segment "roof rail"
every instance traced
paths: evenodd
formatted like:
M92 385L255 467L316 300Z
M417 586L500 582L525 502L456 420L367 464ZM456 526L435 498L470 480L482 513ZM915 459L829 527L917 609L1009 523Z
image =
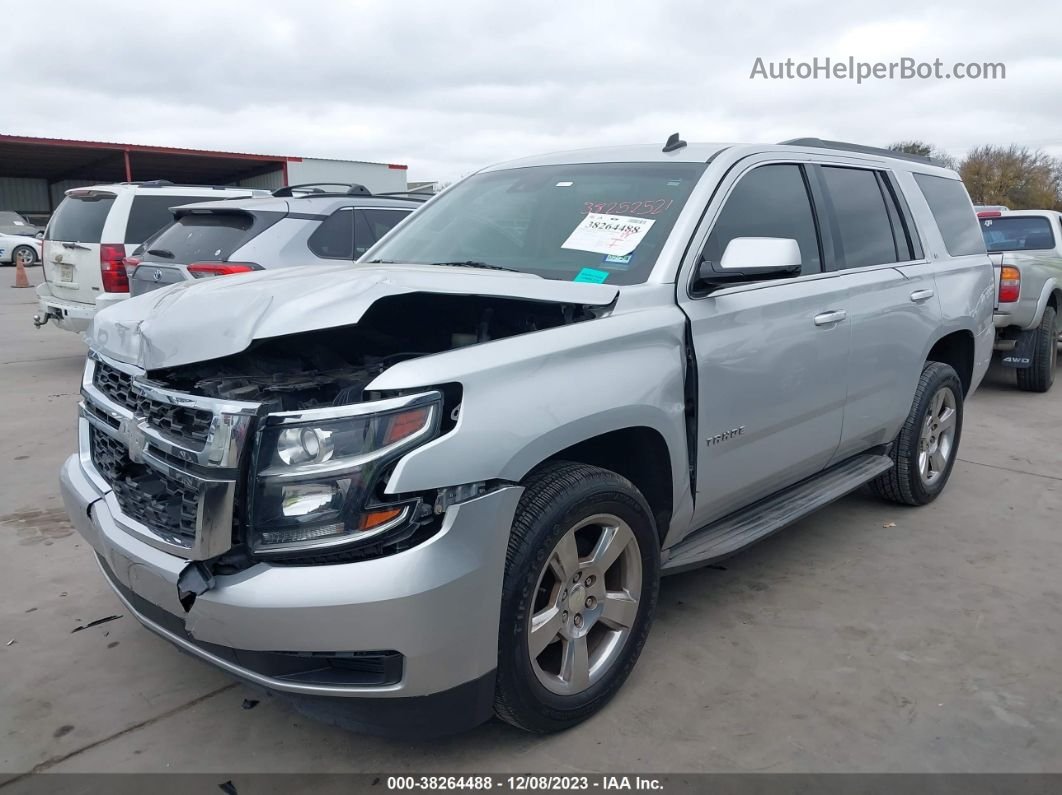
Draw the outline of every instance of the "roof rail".
M904 160L937 166L943 165L932 158L889 149L867 146L851 143L826 140L815 138L798 138L779 142L779 145L787 145L840 150Z
M161 179L146 181L137 181L117 183L117 184L128 185L139 187L154 188L170 187L181 188L192 188L210 190L239 190L268 192L268 190L236 185L217 185L186 183L175 183L169 180Z
M320 182L318 183L308 183L286 186L272 192L273 197L294 197L294 192L297 191L303 194L316 196L325 195L336 195L369 196L374 195L362 185L354 183L340 183ZM322 186L346 188L344 191L329 191L321 190Z
M426 193L422 191L393 191L394 192L374 193L374 197L392 198L390 197L413 200L418 200L424 202L434 197L435 194Z

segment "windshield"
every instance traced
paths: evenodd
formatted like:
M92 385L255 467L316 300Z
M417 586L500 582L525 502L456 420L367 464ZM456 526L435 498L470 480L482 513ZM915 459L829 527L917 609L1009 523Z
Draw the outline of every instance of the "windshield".
M1052 249L1055 244L1049 220L1043 216L1011 216L999 218L983 218L980 222L982 234L987 248L991 252L1041 250Z
M515 270L552 279L633 284L645 282L678 216L706 165L693 163L608 163L532 167L482 173L470 177L418 212L370 254L369 261L423 264L465 264Z

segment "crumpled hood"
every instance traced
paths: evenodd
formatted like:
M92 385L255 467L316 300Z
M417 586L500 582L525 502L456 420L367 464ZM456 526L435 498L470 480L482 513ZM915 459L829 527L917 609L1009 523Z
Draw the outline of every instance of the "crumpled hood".
M375 301L390 296L415 292L473 295L602 306L613 303L619 290L614 286L543 279L532 275L454 267L402 265L360 265L338 264L287 268L183 283L117 303L97 314L87 336L91 347L107 356L150 370L210 360L239 353L256 340L357 323Z

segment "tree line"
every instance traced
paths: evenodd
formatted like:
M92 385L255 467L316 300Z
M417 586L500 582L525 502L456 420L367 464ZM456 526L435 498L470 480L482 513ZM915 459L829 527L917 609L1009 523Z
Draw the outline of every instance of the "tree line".
M971 150L961 161L937 147L922 141L913 140L894 143L889 148L893 150L932 158L947 167L959 172L974 203L980 205L1003 205L1013 209L1045 209L1062 210L1062 159L1053 157L1043 151L1016 145L1004 146L984 145Z

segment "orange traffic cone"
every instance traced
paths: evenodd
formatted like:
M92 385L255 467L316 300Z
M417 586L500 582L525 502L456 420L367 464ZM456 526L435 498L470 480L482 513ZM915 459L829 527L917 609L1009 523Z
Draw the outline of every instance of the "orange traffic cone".
M24 264L21 258L16 258L16 268L14 288L27 288L31 287Z

